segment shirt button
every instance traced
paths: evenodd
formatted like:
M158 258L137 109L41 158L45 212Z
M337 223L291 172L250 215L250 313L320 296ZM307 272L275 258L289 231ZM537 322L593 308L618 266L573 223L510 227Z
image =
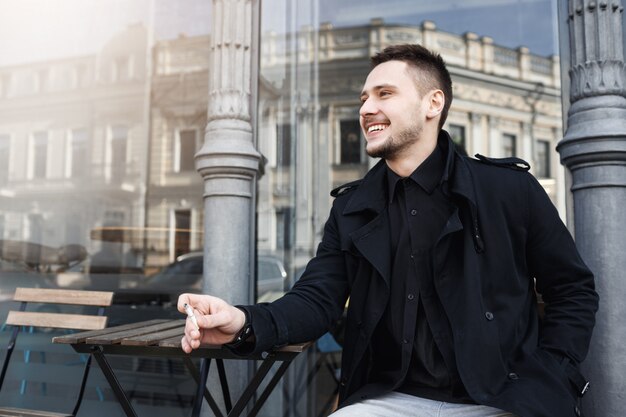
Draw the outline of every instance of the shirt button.
M403 339L402 342L404 344L408 344L408 340L407 339Z
M508 374L508 378L512 380L518 380L519 378L518 374L514 372L512 372Z
M494 319L494 317L493 313L488 311L488 312L485 313L485 315L486 319L490 321Z
M407 298L409 299L407 300L412 300L416 297L412 294L408 294Z
M416 209L412 209L410 212L411 215L414 216L417 214L417 210Z

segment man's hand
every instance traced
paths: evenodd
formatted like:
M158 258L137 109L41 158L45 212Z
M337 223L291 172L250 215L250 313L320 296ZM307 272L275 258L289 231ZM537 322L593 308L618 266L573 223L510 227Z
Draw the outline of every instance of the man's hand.
M219 298L207 295L189 294L183 294L179 296L177 307L181 313L186 313L184 307L185 303L192 307L195 316L200 330L198 331L191 320L187 320L185 328L185 334L181 341L183 351L190 353L193 349L197 349L202 344L211 344L218 345L228 343L232 341L237 333L242 329L245 323L245 314L239 309L231 305Z

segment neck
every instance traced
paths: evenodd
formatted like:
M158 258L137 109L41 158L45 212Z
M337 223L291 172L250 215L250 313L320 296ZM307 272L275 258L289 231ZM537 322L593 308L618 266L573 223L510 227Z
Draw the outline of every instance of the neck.
M392 159L388 159L385 161L389 168L399 176L402 177L408 177L427 159L434 150L437 145L438 132L428 134L424 131L419 140L415 142L413 146L408 149L402 154Z

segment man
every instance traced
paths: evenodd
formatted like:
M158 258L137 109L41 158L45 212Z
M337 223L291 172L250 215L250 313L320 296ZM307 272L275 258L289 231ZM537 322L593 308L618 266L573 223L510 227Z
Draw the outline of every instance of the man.
M442 130L452 98L451 78L441 57L418 45L390 46L372 58L373 67L362 90L360 116L368 155L382 159L363 179L332 191L335 199L318 251L293 289L273 304L235 307L208 295L181 294L177 308L182 312L184 302L194 306L201 331L188 322L182 344L186 353L204 343L226 343L237 352L263 351L289 343L312 340L324 334L341 315L350 296L347 313L338 417L407 415L414 416L465 416L571 417L581 414L576 402L588 385L577 369L587 351L598 303L593 277L581 259L568 232L541 186L527 171L527 163L515 158L496 160L479 156L478 160L459 155L447 133ZM535 289L545 300L545 316L539 319Z

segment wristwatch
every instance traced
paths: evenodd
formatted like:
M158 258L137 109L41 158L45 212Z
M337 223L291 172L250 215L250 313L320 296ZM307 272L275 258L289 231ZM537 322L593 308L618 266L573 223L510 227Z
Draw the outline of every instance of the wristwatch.
M232 342L224 344L230 348L235 349L239 347L247 341L253 333L252 325L249 317L249 313L245 309L238 306L234 306L243 312L245 316L245 321L244 325L236 335Z

